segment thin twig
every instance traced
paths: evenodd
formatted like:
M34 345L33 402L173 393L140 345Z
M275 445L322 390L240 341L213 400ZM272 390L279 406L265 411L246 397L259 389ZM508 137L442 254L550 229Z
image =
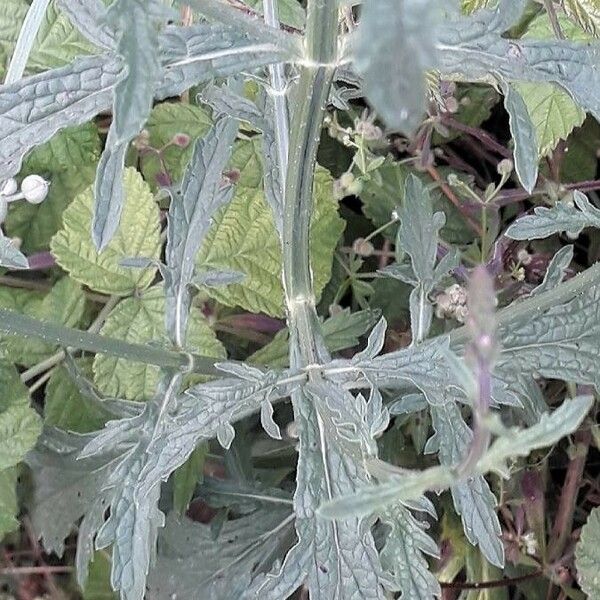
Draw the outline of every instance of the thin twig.
M461 213L470 226L479 236L484 235L480 224L475 221L471 216L466 213L463 205L448 185L442 178L436 168L432 166L428 166L426 169L427 173L433 178L440 187L444 194Z
M525 581L545 576L543 570L539 570L528 574L512 578L507 578L499 580L495 580L482 582L439 582L442 588L459 590L468 589L472 589L476 590L506 587Z

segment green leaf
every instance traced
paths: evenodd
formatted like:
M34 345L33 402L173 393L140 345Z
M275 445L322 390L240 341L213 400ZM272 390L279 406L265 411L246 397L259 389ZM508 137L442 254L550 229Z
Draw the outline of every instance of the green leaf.
M600 597L600 575L599 571L600 563L600 507L596 507L591 512L586 523L583 527L581 532L581 536L575 550L575 563L577 571L577 579L581 587L590 599Z
M279 19L283 24L302 30L304 26L306 18L304 9L298 0L277 0ZM263 13L263 4L262 0L245 0L245 3L261 14Z
M92 122L78 127L67 128L58 133L46 143L34 149L25 160L20 175L41 174L50 181L48 197L41 204L33 205L26 202L18 202L10 205L5 227L8 234L23 239L22 248L27 252L34 252L48 249L51 237L60 229L62 221L62 213L76 195L83 191L93 182L96 165L100 155L101 142L97 127Z
M69 207L64 211L62 229L52 238L51 249L58 263L76 280L99 292L125 296L136 290L144 289L153 281L156 270L153 266L140 271L119 266L124 258L138 256L153 259L158 259L160 251L158 208L148 186L135 169L129 168L124 171L124 182L126 197L119 229L111 242L103 252L97 253L90 236L92 217L93 195L91 187L78 195Z
M59 323L72 327L77 326L83 317L85 309L85 297L79 285L68 277L64 277L56 283L48 294L17 289L0 288L0 307L11 310L47 321ZM36 339L6 335L1 335L0 340L0 357L15 363L27 366L34 364L46 357L54 351L54 347Z
M470 14L474 12L483 8L487 8L492 2L492 0L461 0L461 5L462 11L466 14Z
M514 143L514 156L515 170L522 186L531 194L537 180L539 161L537 151L538 143L536 130L522 96L515 88L506 82L502 82L501 86L504 96L504 105L509 117L509 124Z
M547 156L556 146L559 141L567 138L574 128L582 125L585 118L585 112L579 108L566 92L552 84L539 84L518 82L513 86L522 97L536 132L538 147L538 157Z
M0 470L0 543L4 536L18 528L19 523L16 517L18 510L18 506L16 490L17 478L17 469L13 467L4 470Z
M53 0L48 7L37 36L27 64L27 70L32 71L44 71L56 67L60 67L72 62L76 57L96 53L97 49L80 34L71 23L66 15L57 8L55 0Z
M51 376L45 388L44 418L45 424L63 429L80 433L84 433L101 429L112 414L82 394L64 367L59 367ZM81 359L77 364L84 374L91 376L92 372L91 359Z
M149 138L148 142L151 148L160 150L160 157L155 151L141 151L141 167L144 177L153 189L160 187L160 179L162 174L167 173L171 181L176 182L181 180L186 166L191 158L195 140L207 132L211 124L211 119L203 108L185 103L165 102L154 107L144 129L148 130ZM185 148L171 143L177 134L184 134L190 137L190 142Z
M3 81L7 66L11 57L23 22L27 13L29 6L25 0L4 0L0 5L0 77Z
M561 3L567 15L575 21L584 30L593 36L598 37L600 33L600 5L597 0L562 0ZM567 35L568 39L574 39L569 35Z
M0 362L0 388L2 392L0 398L0 471L14 466L20 462L24 456L34 445L41 431L41 419L34 410L30 407L28 390L21 382L15 367Z
M112 591L110 580L111 560L109 554L104 551L98 551L93 555L93 559L89 566L89 573L88 578L83 590L83 600L117 600L118 596L116 592Z
M284 314L283 292L281 280L281 251L271 212L260 185L261 178L259 146L256 142L243 142L237 146L233 159L233 167L240 170L240 178L234 198L226 208L218 213L197 258L198 268L238 271L246 275L242 282L222 288L210 288L205 291L224 305L241 307L251 312L280 316ZM344 227L344 222L338 214L337 203L333 197L333 179L324 169L318 169L315 179L315 211L312 216L311 237L311 254L316 294L320 294L330 277L333 253Z
M379 317L379 311L364 310L353 313L348 309L344 309L323 322L322 331L327 349L331 353L356 346L359 342L359 338L367 332L377 321ZM277 333L272 341L264 346L249 357L248 361L252 363L267 365L271 367L285 367L289 365L289 333L287 329L282 329Z
M391 128L409 131L420 122L426 107L424 73L437 65L437 34L440 11L437 5L426 0L405 0L401 3L394 0L379 0L364 4L354 46L354 62L356 70L363 78L366 95Z
M106 336L134 343L152 343L169 347L164 321L165 301L162 286L155 286L140 295L122 300L109 315L100 333ZM102 392L111 397L119 397L134 400L149 399L155 392L159 376L158 367L99 354L95 357L93 366L95 383ZM186 350L217 358L225 358L225 350L206 321L196 308L191 316L188 326Z
M391 220L393 211L402 204L406 180L411 171L407 166L394 161L389 157L384 163L367 177L361 178L362 189L359 195L363 203L363 211L376 227L380 227ZM460 213L438 189L434 188L430 190L434 210L444 212L446 216L446 223L441 232L441 236L447 243L467 243L473 240L473 233L465 224L464 219ZM394 225L387 228L384 233L390 240L394 240L398 226ZM417 173L413 173L419 177L429 186L433 181L428 176ZM443 178L447 172L442 168L440 172Z
M581 126L585 118L585 113L573 100L566 91L554 84L548 83L536 83L518 82L513 85L524 100L528 112L535 128L538 144L538 156L542 157L548 155L556 146L559 140L565 140L575 127ZM547 14L543 13L533 20L524 36L525 39L554 39L554 33ZM575 41L585 41L590 38L578 27L562 15L559 15L560 26L566 38Z
M207 453L209 452L209 448L206 443L202 443L195 449L185 463L174 472L173 477L173 499L174 509L180 514L184 514L188 507L197 484L203 481L203 469Z

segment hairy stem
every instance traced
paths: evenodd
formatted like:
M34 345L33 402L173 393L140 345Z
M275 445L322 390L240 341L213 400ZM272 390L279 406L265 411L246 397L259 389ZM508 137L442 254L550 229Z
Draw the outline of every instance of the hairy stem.
M292 366L300 366L296 363L311 364L328 359L323 345L316 310L310 259L309 239L311 217L313 209L313 186L317 152L326 105L333 80L337 50L338 8L336 0L310 0L308 4L307 28L305 42L305 55L296 92L297 104L293 114L284 202L283 233L283 277L290 330L293 341L297 344L301 357L291 356Z

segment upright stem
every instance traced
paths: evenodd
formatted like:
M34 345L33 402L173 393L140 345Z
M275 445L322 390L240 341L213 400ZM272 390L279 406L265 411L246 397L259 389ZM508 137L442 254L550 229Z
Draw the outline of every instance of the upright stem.
M283 276L290 331L300 353L299 357L292 356L292 366L315 363L326 358L316 311L309 247L311 214L313 210L313 186L317 152L325 110L333 78L337 53L338 13L338 0L308 0L304 63L300 69L300 78L295 95L297 102L293 115L284 201L283 234Z

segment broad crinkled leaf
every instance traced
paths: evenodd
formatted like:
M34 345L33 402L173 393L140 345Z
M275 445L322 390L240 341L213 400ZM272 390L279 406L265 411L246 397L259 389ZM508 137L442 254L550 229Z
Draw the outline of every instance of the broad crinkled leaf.
M72 327L80 326L85 310L85 297L82 289L76 282L67 277L62 277L47 294L27 290L4 288L0 290L0 307L34 317L41 320L63 324ZM55 351L55 347L35 338L29 338L25 336L0 335L0 356L6 359L21 365L30 366L46 358Z
M274 225L272 213L266 201L262 188L258 141L238 144L233 156L232 167L240 170L240 177L233 200L228 206L218 212L197 257L197 263L200 267L234 271L244 273L246 278L242 282L222 288L207 289L207 293L221 303L230 306L239 306L251 312L260 312L275 316L283 316L283 292L281 280L281 246ZM326 170L318 169L315 179L315 211L312 216L311 237L311 254L316 293L320 294L330 277L334 249L345 225L337 210L337 203L333 197L333 180Z
M269 569L274 560L280 557L293 540L293 521L288 509L270 506L265 510L261 510L234 520L226 521L216 538L209 525L195 523L184 517L169 516L165 528L159 537L157 565L151 570L148 581L149 595L156 600L170 600L175 596L190 600L228 600L241 597L249 584L253 574Z
M120 266L120 262L125 258L139 256L157 260L160 251L158 207L147 185L142 179L139 173L130 167L125 172L124 180L126 199L119 229L109 246L101 253L97 252L90 237L92 218L93 195L91 187L79 194L63 214L63 228L52 238L51 249L58 263L76 280L99 292L125 296L136 290L142 290L150 284L157 270L152 266L141 271Z
M593 206L583 193L575 191L571 200L567 199L560 200L552 207L535 207L533 215L526 215L517 219L505 232L508 237L519 240L541 239L560 232L566 232L569 237L576 238L585 227L600 227L600 210Z
M205 134L210 128L211 120L206 111L201 107L190 104L170 102L164 102L154 107L145 126L149 136L149 143L152 148L163 148L160 158L154 152L143 152L140 159L142 173L153 189L165 184L164 177L166 172L171 182L177 182L182 179L186 166L190 161L194 147L194 140ZM190 142L185 148L171 143L178 134L189 135Z
M79 433L86 433L100 429L112 416L111 412L99 403L87 398L71 378L66 368L60 367L52 373L45 388L44 417L45 425ZM81 359L77 366L87 375L92 375L91 359Z
M15 530L19 527L19 522L17 519L18 505L16 489L17 481L17 468L11 468L0 470L0 543L5 535Z
M600 563L600 507L596 507L591 511L586 523L581 530L581 536L575 550L575 564L577 571L577 579L583 591L587 594L589 598L594 598L600 596L600 580L598 572L598 567Z
M600 6L596 0L561 0L561 4L567 15L575 21L588 33L595 37L599 37L600 33Z
M11 206L5 222L5 230L8 235L21 237L22 241L22 249L28 252L42 251L47 249L51 239L61 226L63 212L77 194L81 193L92 183L100 153L101 143L97 126L93 122L81 126L67 128L59 132L46 143L34 149L25 160L20 175L42 174L50 181L47 199L38 205L21 202Z
M166 332L164 319L166 304L162 286L155 286L141 294L122 300L109 314L100 333L108 337L124 340L133 343L151 343L169 347L169 339ZM99 389L108 396L137 400L149 399L154 395L159 377L159 368L155 366L126 360L103 354L97 354L94 360L94 380ZM186 351L217 358L225 358L225 351L202 314L196 308L187 325Z
M419 123L426 108L424 72L436 67L438 60L436 43L441 12L439 6L426 0L381 0L365 3L362 8L360 22L354 41L354 62L356 70L363 77L365 93L375 108L391 128L409 131Z

